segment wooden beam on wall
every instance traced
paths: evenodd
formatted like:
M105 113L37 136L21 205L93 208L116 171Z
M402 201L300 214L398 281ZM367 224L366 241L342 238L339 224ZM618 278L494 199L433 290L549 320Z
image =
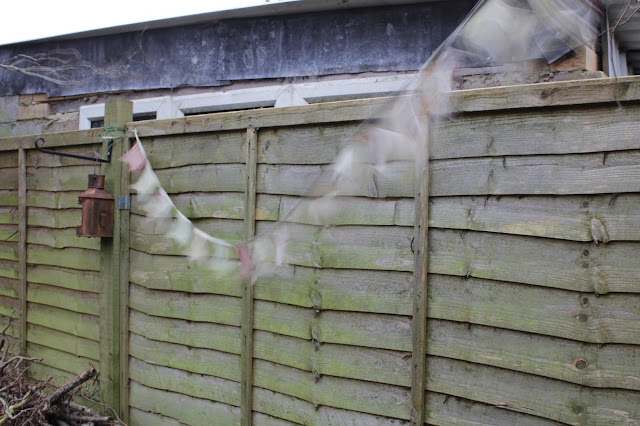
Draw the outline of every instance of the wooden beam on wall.
M241 425L246 426L252 425L253 385L253 358L254 286L252 277L243 277L242 311L242 323L241 362L242 366L241 385ZM249 239L255 236L256 214L257 160L257 151L258 138L257 129L248 127L247 131L245 181L246 185L244 206L245 210L245 238Z
M128 254L123 258L123 247L128 247L128 243L123 244L123 240L128 240L128 223L123 228L123 222L128 221L128 216L117 208L117 196L128 193L128 188L122 184L125 170L120 159L124 153L125 146L122 139L116 139L123 136L126 123L133 121L133 103L126 100L114 99L107 101L105 115L105 129L114 129L107 133L115 136L111 162L102 164L101 172L105 175L105 190L111 194L115 200L113 238L102 238L100 253L100 268L102 279L102 288L100 302L100 343L101 347L100 362L100 384L105 403L122 415L122 410L120 396L121 386L128 386L121 382L121 338L122 324L121 291L128 291ZM123 358L127 355L122 353Z

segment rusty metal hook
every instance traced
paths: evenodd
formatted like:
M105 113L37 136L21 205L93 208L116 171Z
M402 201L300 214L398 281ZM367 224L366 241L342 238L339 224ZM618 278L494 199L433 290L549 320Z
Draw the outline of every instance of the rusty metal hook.
M110 163L111 159L113 144L114 144L113 140L109 140L107 148L107 155L106 159L89 157L72 154L54 151L46 149L41 148L38 142L42 141L40 145L44 144L45 142L44 138L40 137L34 141L35 148L39 151L48 154L67 157L97 162Z

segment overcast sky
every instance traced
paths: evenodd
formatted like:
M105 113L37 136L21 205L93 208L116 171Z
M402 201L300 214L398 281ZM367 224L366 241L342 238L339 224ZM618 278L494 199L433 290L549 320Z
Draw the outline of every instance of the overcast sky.
M290 0L172 0L95 0L91 1L67 0L3 0L1 15L2 21L0 28L0 45L39 39L48 37L122 25L229 9L261 5Z

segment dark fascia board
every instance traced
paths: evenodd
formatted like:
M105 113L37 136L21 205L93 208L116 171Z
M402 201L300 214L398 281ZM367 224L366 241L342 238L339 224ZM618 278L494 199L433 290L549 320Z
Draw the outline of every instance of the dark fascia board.
M443 0L300 0L275 3L268 3L258 6L240 8L172 18L124 25L81 32L21 42L11 44L18 45L52 41L76 39L146 30L189 25L232 19L271 16L344 9L379 6L389 6L406 4L427 3Z

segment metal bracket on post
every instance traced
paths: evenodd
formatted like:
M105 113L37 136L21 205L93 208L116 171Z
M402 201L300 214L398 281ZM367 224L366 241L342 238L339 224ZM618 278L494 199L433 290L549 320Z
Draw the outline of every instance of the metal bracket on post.
M127 196L119 195L117 198L117 205L119 210L130 210L131 208L131 196Z

